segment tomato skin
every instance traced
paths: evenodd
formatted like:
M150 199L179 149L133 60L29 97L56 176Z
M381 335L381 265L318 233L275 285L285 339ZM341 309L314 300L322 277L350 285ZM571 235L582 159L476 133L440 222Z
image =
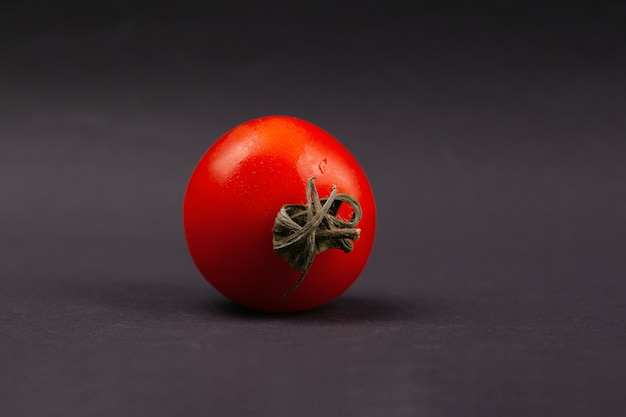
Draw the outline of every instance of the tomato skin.
M325 131L308 122L288 116L269 116L246 122L229 131L210 147L198 163L188 183L183 206L183 223L188 247L195 264L206 280L225 296L235 302L252 309L271 312L285 312L307 310L324 304L336 298L354 282L366 264L374 242L376 223L376 211L374 197L366 176L356 160L340 143ZM336 249L324 251L316 256L312 266L299 287L288 296L282 296L299 278L300 272L294 270L273 249L272 242L274 221L279 210L286 204L306 204L306 182L312 177L316 177L315 184L321 198L329 196L334 183L340 193L350 194L358 200L364 214L358 226L361 230L361 236L354 244L354 250L348 254Z

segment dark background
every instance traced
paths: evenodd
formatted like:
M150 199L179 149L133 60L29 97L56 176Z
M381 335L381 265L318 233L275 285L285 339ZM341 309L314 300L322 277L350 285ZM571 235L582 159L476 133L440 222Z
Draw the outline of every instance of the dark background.
M626 4L622 1L589 2L433 1L407 6L400 2L184 2L52 1L5 1L0 8L0 408L1 416L459 416L622 416L626 411L626 166ZM340 139L362 163L376 194L379 213L378 237L370 262L358 282L337 301L317 310L295 315L264 315L246 311L221 298L200 276L187 253L181 223L181 206L187 179L202 154L223 132L246 120L270 114L289 114L316 123Z

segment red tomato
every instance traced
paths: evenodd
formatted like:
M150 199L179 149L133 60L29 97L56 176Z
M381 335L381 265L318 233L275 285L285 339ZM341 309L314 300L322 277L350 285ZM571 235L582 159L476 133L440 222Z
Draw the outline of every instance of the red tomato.
M297 118L282 116L270 116L243 123L225 134L204 154L191 176L184 199L183 220L188 248L199 271L219 292L233 301L249 308L263 311L282 312L306 310L325 304L342 294L357 278L365 266L374 242L376 222L375 200L365 174L353 156L335 139L321 128ZM310 268L299 286L293 289L303 272L296 270L273 248L274 227L278 212L286 205L301 205L306 215L307 188L312 182L323 204L336 186L337 193L348 194L359 202L362 214L358 227L361 231L350 252L332 248L316 254ZM349 221L356 211L345 202L334 214L340 223ZM319 232L314 242L322 238Z

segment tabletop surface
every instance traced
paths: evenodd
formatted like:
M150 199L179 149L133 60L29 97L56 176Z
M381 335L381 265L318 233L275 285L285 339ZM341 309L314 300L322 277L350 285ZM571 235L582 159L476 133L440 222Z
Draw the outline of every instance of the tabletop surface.
M481 2L474 8L453 1L413 8L370 1L348 7L325 2L297 5L285 1L243 6L235 1L215 8L197 3L95 2L89 7L69 2L57 7L41 2L12 1L0 13L0 309L0 414L4 416L483 416L622 416L626 411L626 167L626 9L621 2L601 3L591 10ZM195 268L186 249L181 223L181 206L187 180L200 157L219 136L242 121L270 114L289 114L316 123L339 139L358 159L370 179L378 205L378 231L374 251L362 276L341 298L319 309L297 314L271 315L251 312L229 302L209 286Z

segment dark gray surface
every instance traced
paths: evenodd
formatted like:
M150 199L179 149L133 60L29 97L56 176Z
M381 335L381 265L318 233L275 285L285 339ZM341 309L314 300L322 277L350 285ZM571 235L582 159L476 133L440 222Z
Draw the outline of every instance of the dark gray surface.
M328 2L316 6L250 7L179 7L168 11L163 3L59 8L40 2L9 2L2 10L0 92L0 416L200 416L461 416L620 416L625 414L626 358L626 167L626 38L623 2L602 3L593 9L528 6L483 2L475 9L452 2L415 10L372 3L339 9ZM180 209L187 179L200 156L223 132L246 120L268 114L289 114L314 122L338 137L357 156L373 184L379 208L379 235L370 263L358 282L340 299L321 309L297 315L261 315L242 310L214 292L195 269L184 245Z

